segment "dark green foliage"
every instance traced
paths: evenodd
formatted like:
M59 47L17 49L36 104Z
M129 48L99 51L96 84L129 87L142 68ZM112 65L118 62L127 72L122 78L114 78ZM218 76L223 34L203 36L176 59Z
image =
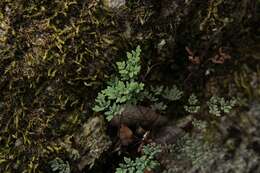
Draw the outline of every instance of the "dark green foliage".
M143 149L144 154L140 157L138 157L134 160L132 160L129 158L124 158L125 163L123 164L119 164L119 168L116 169L116 173L142 173L146 170L147 171L151 171L159 167L159 165L158 161L155 160L155 155L161 152L160 147L160 146L149 145L145 145Z
M187 112L192 113L198 113L198 112L200 108L199 104L199 100L198 100L196 95L192 94L191 94L188 100L188 105L185 105L184 107Z
M222 111L224 113L230 113L230 112L234 106L235 106L237 101L234 99L230 100L226 100L222 97L214 96L212 96L208 102L207 103L207 104L209 108L209 113L212 114L216 116L221 116Z
M107 120L109 121L116 115L120 114L123 110L123 104L137 104L137 100L139 99L138 94L144 89L144 84L140 82L136 81L140 72L141 68L140 61L140 56L141 50L139 45L134 52L127 52L127 61L117 62L117 68L120 75L119 77L112 80L106 88L100 92L95 100L95 105L93 108L94 111L99 112L104 111Z
M55 159L49 162L51 168L53 172L64 173L70 173L70 167L68 162L64 162L63 160L59 158L55 158Z

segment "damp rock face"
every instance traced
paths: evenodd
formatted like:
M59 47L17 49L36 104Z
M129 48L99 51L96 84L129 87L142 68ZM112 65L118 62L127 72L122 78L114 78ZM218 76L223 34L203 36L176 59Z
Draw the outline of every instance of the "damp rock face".
M80 172L86 169L87 170L92 168L95 164L97 160L101 159L101 155L105 153L110 147L112 143L109 137L106 133L106 126L105 121L103 117L90 117L86 123L82 124L82 127L72 134L71 135L67 135L56 140L51 142L50 147L49 145L48 150L52 150L50 151L44 151L50 155L54 153L52 152L62 153L61 158L69 162L72 172ZM68 124L63 126L63 128L71 128L71 124L69 127ZM20 145L21 141L16 141L16 145ZM72 162L77 166L72 166ZM50 158L47 160L50 160L51 156Z
M177 144L171 146L170 150L172 154L170 157L168 154L168 158L164 157L165 158L164 162L166 165L167 170L164 171L164 173L182 173L183 171L189 173L203 172L208 173L242 173L259 172L260 170L258 164L260 160L259 155L252 150L247 148L245 143L243 143L237 148L235 152L231 154L225 147L218 145L211 145L202 140L199 136L186 136L179 140Z
M193 130L191 133L180 138L172 145L168 145L164 157L161 158L161 163L168 169L163 172L166 173L180 173L184 172L189 173L201 172L210 173L255 173L260 172L259 162L260 160L260 155L259 151L260 145L259 135L260 127L260 119L259 117L260 113L259 88L260 86L257 82L251 85L253 80L252 78L253 74L259 75L259 72L254 71L253 68L239 68L239 72L234 73L236 77L231 79L229 75L218 80L222 81L227 80L232 87L232 91L226 92L235 95L245 99L245 101L240 101L241 107L226 115L220 118L216 124L210 129L205 129L206 131ZM212 92L219 93L219 89L224 88L224 86L218 85L214 85L218 88L209 91ZM239 86L244 77L246 79L244 83L249 91ZM243 72L244 76L237 78ZM235 85L232 83L236 81Z
M94 117L89 119L87 123L84 124L81 133L78 134L80 135L76 137L75 141L78 146L78 147L83 149L79 152L82 153L78 166L79 170L81 170L88 166L91 168L94 164L96 160L100 158L101 154L102 154L106 151L107 151L111 144L112 144L108 136L106 135L105 130L105 122L103 118L99 117Z

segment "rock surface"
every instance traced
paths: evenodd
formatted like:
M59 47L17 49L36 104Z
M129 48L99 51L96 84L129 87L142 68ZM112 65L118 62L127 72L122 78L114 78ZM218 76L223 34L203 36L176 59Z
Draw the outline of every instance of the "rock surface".
M120 8L120 7L125 5L126 1L127 0L103 0L104 5L109 8L114 9Z

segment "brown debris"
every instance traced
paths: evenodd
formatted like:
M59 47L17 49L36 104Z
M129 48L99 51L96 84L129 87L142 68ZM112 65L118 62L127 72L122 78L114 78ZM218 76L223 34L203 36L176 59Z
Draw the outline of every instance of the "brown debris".
M219 47L218 54L217 54L210 60L215 64L222 64L226 61L224 60L231 59L231 56L228 54L224 52L223 53L223 48L221 47L220 49Z
M153 126L157 126L155 127L161 126L166 124L168 120L167 118L159 114L155 111L148 107L131 105L125 105L124 110L121 114L122 115L115 116L111 121L111 125L114 126L118 126L118 128L121 124L125 124L129 126L136 126L140 125L144 127Z
M195 55L192 50L188 47L185 47L186 50L188 54L188 58L191 63L194 64L200 64L201 62L200 57L199 56L195 56Z
M173 126L167 126L162 128L158 131L157 132L154 137L154 142L157 142L155 143L164 145L168 144L166 145L173 144L174 144L178 138L184 134L184 130L183 130L180 128Z
M148 169L144 170L144 173L154 173L154 171L150 170L146 170Z
M121 124L121 126L119 130L119 135L120 141L123 146L126 146L133 142L134 136L132 130L125 125L123 124Z

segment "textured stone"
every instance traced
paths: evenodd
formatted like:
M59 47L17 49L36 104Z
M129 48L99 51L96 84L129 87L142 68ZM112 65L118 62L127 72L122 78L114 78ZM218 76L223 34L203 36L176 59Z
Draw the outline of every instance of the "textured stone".
M108 7L109 8L113 9L120 8L120 7L125 5L126 1L124 0L103 0L104 5Z
M102 154L110 147L111 143L111 142L108 136L106 135L105 130L105 122L103 118L101 117L93 117L88 120L88 122L83 125L83 129L78 137L76 137L76 142L82 149L81 153L83 153L83 154L80 159L80 161L78 165L79 170L81 170L87 166L92 167L97 159L99 159Z

